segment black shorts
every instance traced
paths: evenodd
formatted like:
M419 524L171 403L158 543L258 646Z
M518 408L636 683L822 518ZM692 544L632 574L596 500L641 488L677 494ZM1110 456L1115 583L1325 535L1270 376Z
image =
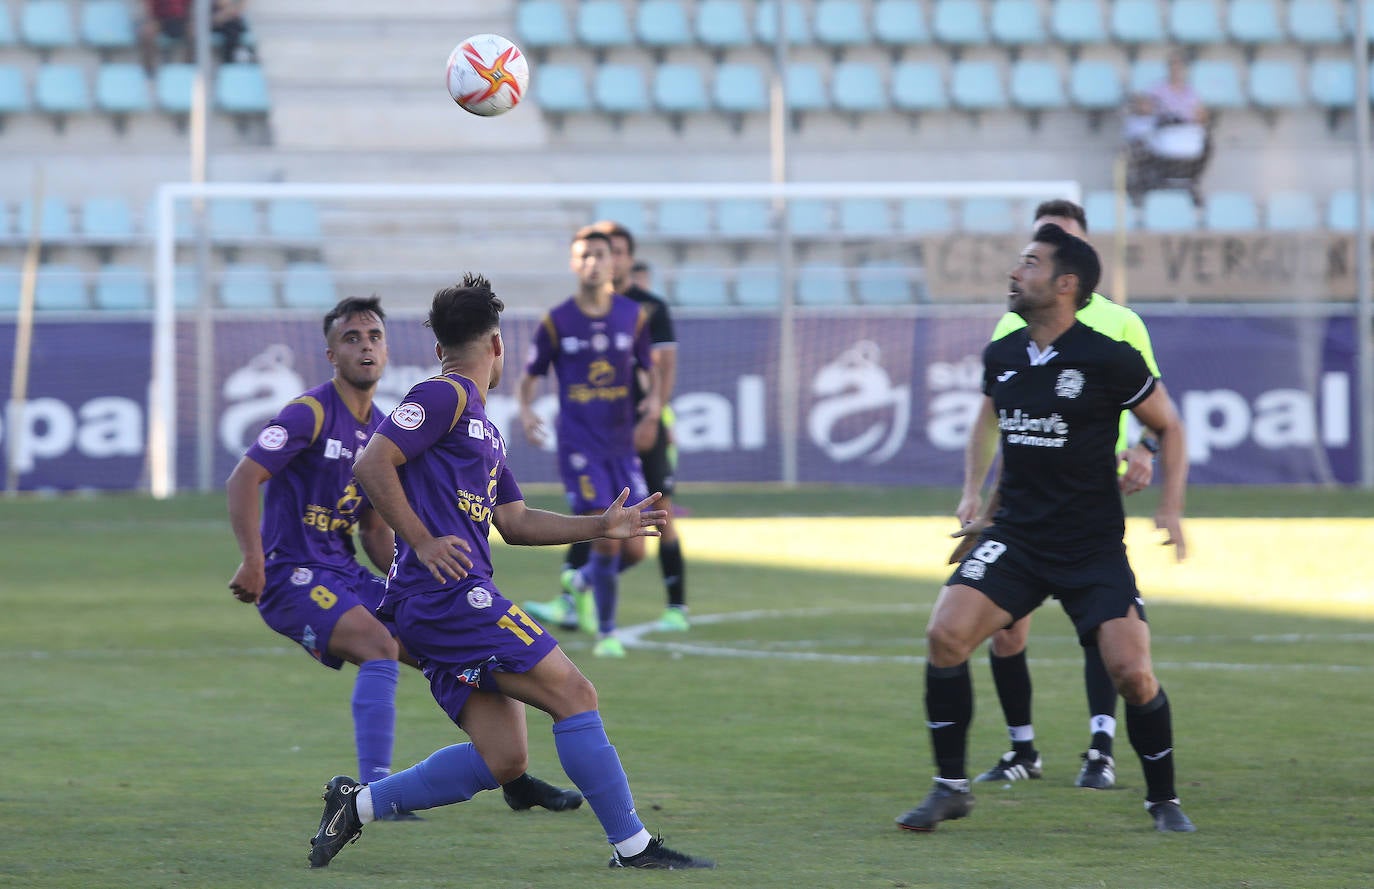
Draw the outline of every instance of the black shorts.
M1117 544L1078 558L1059 560L1032 547L999 534L995 526L982 533L977 544L948 580L949 585L965 585L978 590L1013 616L1013 622L1032 612L1049 597L1057 598L1073 623L1083 646L1094 644L1098 627L1104 622L1126 616L1133 606L1145 621L1145 609L1123 544Z
M649 492L660 492L666 497L672 497L675 489L675 468L672 463L669 445L669 435L665 424L660 420L654 445L639 454L645 481Z

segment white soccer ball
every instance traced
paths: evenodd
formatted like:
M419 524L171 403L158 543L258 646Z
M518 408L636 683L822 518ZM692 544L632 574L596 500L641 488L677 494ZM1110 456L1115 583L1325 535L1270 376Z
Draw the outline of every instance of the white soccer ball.
M487 33L475 35L459 43L450 54L447 65L447 88L454 101L467 112L486 117L500 115L514 108L521 100L528 86L529 72L527 60L519 48L509 40L499 35Z

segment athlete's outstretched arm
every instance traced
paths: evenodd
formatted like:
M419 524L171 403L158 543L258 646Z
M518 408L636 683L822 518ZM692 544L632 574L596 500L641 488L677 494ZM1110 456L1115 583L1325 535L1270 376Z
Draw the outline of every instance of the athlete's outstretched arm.
M625 488L613 504L600 516L572 516L528 507L523 500L504 503L493 508L493 521L506 543L513 545L559 545L604 537L618 539L660 535L658 528L667 522L666 510L650 508L663 496L656 492L636 504L626 504L630 489Z
M1133 408L1133 412L1140 421L1157 435L1160 443L1160 458L1163 472L1162 493L1155 517L1156 527L1168 533L1164 545L1174 544L1177 560L1186 558L1186 544L1181 525L1181 518L1185 503L1187 478L1189 467L1185 435L1180 417L1162 382L1158 382L1148 398Z

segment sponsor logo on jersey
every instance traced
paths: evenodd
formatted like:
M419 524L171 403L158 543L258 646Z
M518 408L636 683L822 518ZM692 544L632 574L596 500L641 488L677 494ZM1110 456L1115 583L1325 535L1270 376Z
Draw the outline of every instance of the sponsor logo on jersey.
M400 405L392 412L391 417L394 423L399 427L406 430L415 430L425 421L425 411L422 405L414 402L407 402Z
M1058 397L1067 398L1077 398L1083 390L1085 382L1084 374L1076 369L1070 368L1061 371L1055 384L1055 393Z
M290 577L291 584L302 586L309 585L313 580L313 571L305 567L297 567Z
M273 424L263 429L259 434L257 440L258 446L267 451L278 451L288 442L289 435L286 429L280 425Z
M1008 444L1055 448L1063 448L1068 440L1069 424L1056 412L1044 417L1036 417L1025 413L1019 408L1009 414L1003 409L999 410L999 429L1007 434L1004 441Z
M484 588L480 587L474 587L467 592L467 602L472 608L479 609L484 609L492 606L493 598L491 593Z
M467 668L457 673L456 678L465 685L475 688L480 688L480 683L482 668L478 667L476 668Z

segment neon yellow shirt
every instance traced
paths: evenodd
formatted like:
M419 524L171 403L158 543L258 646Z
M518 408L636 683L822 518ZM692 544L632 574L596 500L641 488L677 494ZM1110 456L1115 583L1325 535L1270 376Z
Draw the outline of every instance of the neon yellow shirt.
M1146 326L1137 313L1125 306L1120 305L1095 292L1088 303L1076 313L1076 318L1089 327L1115 340L1127 342L1140 352L1151 372L1157 377L1161 377ZM1012 312L1008 312L999 321L990 339L995 341L1026 326L1024 318ZM1121 414L1117 451L1121 452L1129 447L1127 436L1128 423L1126 411Z

